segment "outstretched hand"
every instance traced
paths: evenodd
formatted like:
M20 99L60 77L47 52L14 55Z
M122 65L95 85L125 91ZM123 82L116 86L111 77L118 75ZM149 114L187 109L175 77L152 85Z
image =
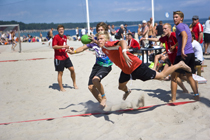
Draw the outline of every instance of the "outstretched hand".
M126 53L127 52L123 52L123 56L128 66L131 67L133 61L130 59Z
M66 52L70 54L74 54L74 49L72 48L68 49L66 49Z

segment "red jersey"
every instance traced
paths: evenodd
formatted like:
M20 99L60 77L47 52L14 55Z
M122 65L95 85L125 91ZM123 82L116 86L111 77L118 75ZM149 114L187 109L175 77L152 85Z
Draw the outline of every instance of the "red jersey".
M57 46L55 45L59 46L63 46L65 41L65 44L67 44L67 37L65 35L62 37L58 34L56 35L55 35L52 42L52 46ZM67 53L66 54L66 49L64 48L60 49L54 49L55 54L54 57L56 59L61 60L65 60L69 57Z
M133 38L129 41L128 39L128 46L132 47L133 48L138 48L138 50L140 50L140 46L138 42L134 39Z
M103 46L102 50L109 58L112 62L116 65L126 74L130 74L142 64L142 61L136 56L127 51L127 53L128 57L132 60L132 64L131 67L128 66L123 56L122 49L121 47L111 48L109 51L109 47L113 47L116 46L119 41L112 41L114 42L109 41L107 43L106 41L104 48Z
M176 36L175 32L172 32L170 36L171 37L165 36L160 38L159 41L163 43L165 43L166 47L166 51L168 55L170 62L173 64L177 54L178 47L177 45L173 51L172 53L170 50L171 46L174 46L177 42Z
M195 38L198 42L199 35L202 31L203 33L203 27L199 22L194 26L192 27L192 31L195 35ZM202 37L199 43L203 43L203 35Z

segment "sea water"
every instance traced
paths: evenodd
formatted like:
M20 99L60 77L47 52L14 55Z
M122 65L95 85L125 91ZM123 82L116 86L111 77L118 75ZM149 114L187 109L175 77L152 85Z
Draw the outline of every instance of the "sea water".
M77 34L76 33L75 29L70 29L72 30L65 30L64 33L66 35L72 36ZM127 29L131 31L132 32L133 32L137 33L138 27L138 25L134 25L132 26L128 26ZM32 32L30 33L22 33L19 35L23 36L23 35L27 36L27 34L30 34L32 36L38 36L39 38L40 32ZM166 23L172 24L171 25L173 28L174 24L173 20L169 20L167 21L163 21L163 24ZM189 26L192 22L192 20L190 19L186 20L185 19L183 23L187 24ZM201 19L198 21L202 24L206 22L207 19L208 21L207 17L206 19ZM41 32L43 37L46 37L47 35L47 31L42 31L44 32ZM57 31L53 31L53 35L59 34L58 33ZM115 27L115 30L117 30L121 27ZM96 29L94 29L93 33L96 34ZM79 33L81 34L81 29L79 29ZM17 37L17 34L16 35Z

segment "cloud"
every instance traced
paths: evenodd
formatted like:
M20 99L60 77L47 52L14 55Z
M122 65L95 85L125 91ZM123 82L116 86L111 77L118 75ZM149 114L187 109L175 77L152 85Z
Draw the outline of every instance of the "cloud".
M126 12L130 12L143 11L147 8L145 7L131 8L126 8L128 7L124 8L117 8L112 11L118 12L122 12L120 11Z
M21 17L31 15L28 11L19 11L21 12L14 13L10 14L12 13L8 13L7 16L11 17L15 17L20 16Z
M208 2L209 4L209 0L188 0L180 2L180 6L182 7L186 7L194 5L196 6L197 5L203 4L202 5Z

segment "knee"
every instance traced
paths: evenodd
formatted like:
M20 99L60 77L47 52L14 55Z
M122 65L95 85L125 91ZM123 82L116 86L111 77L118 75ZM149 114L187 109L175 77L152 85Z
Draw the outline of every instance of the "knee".
M92 80L93 85L94 84L100 82L100 78L96 77L95 76Z
M63 71L59 71L58 74L58 76L62 76L63 75Z
M93 88L93 85L88 85L88 88L91 92Z
M70 67L69 69L71 73L75 73L74 67Z
M123 90L124 88L124 86L123 85L119 85L118 88L119 90Z

